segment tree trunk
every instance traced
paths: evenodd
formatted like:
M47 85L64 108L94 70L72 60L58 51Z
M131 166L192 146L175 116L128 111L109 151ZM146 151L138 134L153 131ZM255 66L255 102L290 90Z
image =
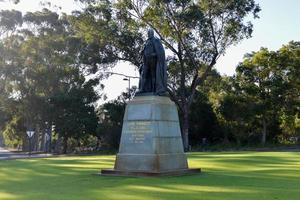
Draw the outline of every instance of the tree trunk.
M189 150L189 113L187 108L186 107L183 111L183 125L182 130L184 150L187 151Z
M227 134L225 130L224 138L223 139L223 143L222 141L223 145L228 145L230 142L228 138L228 132Z
M97 137L96 150L99 150L100 146L100 138Z
M64 137L63 140L63 154L66 154L67 153L67 149L68 145L67 146L68 137Z
M265 145L266 141L267 129L267 124L265 118L263 118L262 122L263 126L262 135L262 142L261 140L262 145Z
M4 147L3 135L1 131L0 134L0 147ZM0 130L2 130L2 127L0 125Z
M29 151L29 140L26 133L25 134L22 138L22 149L20 150L25 151Z

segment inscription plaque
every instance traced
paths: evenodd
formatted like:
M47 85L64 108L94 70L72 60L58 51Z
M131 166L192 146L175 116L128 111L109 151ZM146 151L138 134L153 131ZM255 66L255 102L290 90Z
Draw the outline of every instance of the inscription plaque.
M128 128L125 132L130 135L129 138L129 140L133 143L137 144L141 144L144 143L145 139L145 135L149 133L151 133L151 122L136 121L134 122L128 122Z

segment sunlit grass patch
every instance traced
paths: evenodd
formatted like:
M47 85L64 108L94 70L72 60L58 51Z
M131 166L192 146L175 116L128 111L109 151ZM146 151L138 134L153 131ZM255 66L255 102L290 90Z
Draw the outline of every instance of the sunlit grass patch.
M285 200L295 200L299 199L300 193L300 153L294 152L228 152L224 153L189 153L189 166L195 168L202 168L203 172L199 175L176 177L146 178L120 177L107 177L95 175L103 168L112 168L114 163L115 156L80 156L62 157L39 159L32 159L0 161L0 200L37 200L41 199L46 200L55 200L60 199L64 200L99 199L118 199L122 200L141 199L194 199L217 200L229 200L236 199L249 200L258 199L271 200L276 199Z

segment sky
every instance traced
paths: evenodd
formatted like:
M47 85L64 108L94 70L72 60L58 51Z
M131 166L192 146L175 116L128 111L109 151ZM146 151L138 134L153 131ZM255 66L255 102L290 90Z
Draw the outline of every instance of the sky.
M238 44L227 49L226 54L221 57L216 64L217 70L223 75L233 75L236 67L243 59L244 54L254 51L258 51L261 47L265 47L271 50L278 50L283 45L292 40L296 41L300 41L300 0L255 0L259 4L262 10L259 14L260 18L258 19L252 20L254 27L252 38L243 40ZM122 76L114 75L103 82L105 86L104 91L108 97L107 101L115 98L128 88L128 81L124 81ZM0 10L9 9L15 9L24 12L42 9L41 2L46 2L48 1L32 0L21 0L19 4L15 5L6 1L5 3L0 1ZM81 4L72 0L47 0L51 3L54 10L69 13L73 10L82 8ZM112 70L115 72L133 76L139 76L138 71L134 69L134 67L126 63L121 63ZM139 84L137 79L131 79L130 83L131 86ZM62 9L56 8L52 5L56 5Z

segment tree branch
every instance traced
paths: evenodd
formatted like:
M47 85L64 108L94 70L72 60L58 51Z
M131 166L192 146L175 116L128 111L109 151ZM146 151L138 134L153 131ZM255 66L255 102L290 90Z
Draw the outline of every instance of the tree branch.
M178 95L174 94L174 92L169 88L167 88L168 93L169 92L171 99L175 102L178 107L181 113L182 111L183 113L183 106L182 101L181 103L177 96Z

